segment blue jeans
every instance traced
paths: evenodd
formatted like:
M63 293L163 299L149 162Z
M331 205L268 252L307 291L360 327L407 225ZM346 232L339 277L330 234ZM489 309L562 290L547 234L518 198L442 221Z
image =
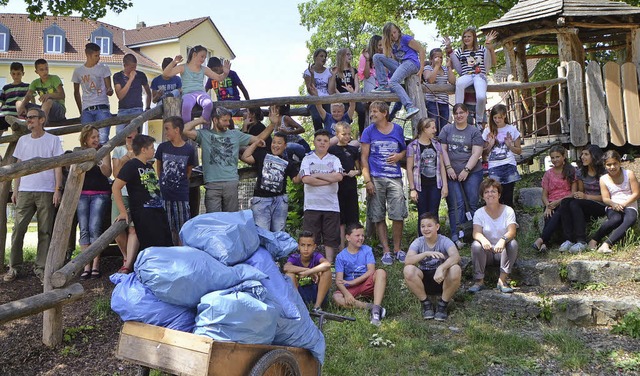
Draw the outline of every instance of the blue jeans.
M454 181L448 178L448 189L449 193L446 199L448 207L451 235L451 240L455 241L459 239L458 230L458 225L467 221L465 217L465 207L461 189L463 189L468 200L472 215L478 209L479 195L479 187L483 177L483 170L470 173L464 182Z
M435 119L438 133L438 135L441 130L449 121L449 116L450 112L448 103L443 103L428 101L426 101L426 105L428 117Z
M413 107L413 103L402 86L401 85L405 78L418 73L418 68L412 61L406 61L399 63L394 59L381 54L375 54L373 57L374 66L376 70L376 77L380 86L386 85L388 84L392 92L398 95L402 104L406 107ZM390 79L387 79L386 69L386 68L390 71L392 75Z
M283 231L285 226L288 212L288 197L287 194L273 197L253 197L251 200L251 207L256 225L272 232Z
M110 194L103 194L89 195L81 194L80 198L78 202L77 211L78 220L80 231L80 237L79 241L80 245L88 245L94 243L102 233L103 221L104 214L111 204Z
M418 194L417 211L418 209L418 217L423 214L427 212L433 213L434 215L438 216L439 209L441 197L441 189L437 189L437 184L427 185L428 186L422 185L421 187L421 191L417 192ZM420 221L418 221L418 236L421 236L420 227Z
M98 110L83 110L81 114L81 124L93 123L99 121L110 118L112 116L109 109L100 109ZM99 128L99 141L101 145L107 143L109 139L109 133L110 127Z
M137 107L139 108L119 109L117 115L118 116L137 115L143 113L143 108L141 107ZM118 133L122 131L128 124L120 124L116 125L116 132Z

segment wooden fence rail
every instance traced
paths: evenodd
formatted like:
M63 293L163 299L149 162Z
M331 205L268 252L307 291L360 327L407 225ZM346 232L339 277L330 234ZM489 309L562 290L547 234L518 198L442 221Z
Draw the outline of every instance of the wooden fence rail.
M29 297L0 305L0 325L16 319L39 313L48 309L75 301L81 298L85 292L81 284L76 283L65 288L53 290Z

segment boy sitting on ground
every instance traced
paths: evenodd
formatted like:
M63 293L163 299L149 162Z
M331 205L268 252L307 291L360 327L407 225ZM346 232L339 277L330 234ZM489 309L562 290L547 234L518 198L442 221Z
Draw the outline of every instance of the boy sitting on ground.
M370 310L371 314L371 324L378 326L381 324L381 319L385 317L386 311L381 305L385 293L387 278L386 271L382 269L376 269L372 248L364 244L364 228L359 222L347 226L346 231L347 247L337 255L335 265L337 290L333 293L333 298L337 305L344 307L353 307ZM373 304L357 300L358 297L373 297Z
M316 246L314 238L314 234L308 231L302 231L299 237L298 243L299 247L299 253L291 254L283 268L286 274L291 278L294 285L300 294L305 304L314 303L313 312L319 312L322 306L326 304L328 292L332 282L331 270L331 263L320 253L316 251Z
M428 212L420 215L420 228L422 235L412 242L407 253L403 272L405 281L410 290L421 302L423 319L434 319L443 322L447 317L447 305L460 286L461 278L461 269L458 263L460 259L457 247L450 239L438 233L440 227L438 217L432 213ZM435 312L428 295L441 295Z

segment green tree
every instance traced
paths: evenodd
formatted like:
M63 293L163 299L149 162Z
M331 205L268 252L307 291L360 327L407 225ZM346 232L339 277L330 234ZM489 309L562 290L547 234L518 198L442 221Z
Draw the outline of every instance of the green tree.
M46 15L63 16L68 16L75 12L79 13L82 18L97 19L104 17L108 10L119 13L133 5L132 2L125 0L35 0L25 0L27 7L26 12L29 13L30 20L42 20ZM0 0L0 5L7 5L10 0Z
M353 52L356 63L362 49L367 45L369 40L372 35L381 33L382 27L387 21L394 21L404 30L408 28L404 19L394 20L391 15L384 13L385 9L377 5L362 7L362 0L312 0L298 5L298 9L301 16L301 25L309 30L316 29L307 43L309 51L309 61L314 50L318 48L324 48L328 50L330 58L334 58L338 49L349 47Z

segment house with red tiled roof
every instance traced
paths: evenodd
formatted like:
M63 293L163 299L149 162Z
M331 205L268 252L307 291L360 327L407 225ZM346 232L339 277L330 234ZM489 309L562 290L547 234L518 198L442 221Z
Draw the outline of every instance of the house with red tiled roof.
M130 52L136 56L139 70L145 73L150 81L161 73L161 63L164 57L174 57L179 54L186 57L188 49L196 45L202 45L207 48L209 56L216 56L231 59L236 58L234 53L210 17L204 17L152 26L146 26L142 21L133 29L126 29L98 21L69 16L47 16L40 22L28 20L28 14L0 14L0 87L12 81L9 72L9 66L13 61L22 63L25 68L24 82L30 82L37 78L33 64L36 59L43 58L48 61L50 73L61 77L66 93L67 118L80 117L73 96L73 86L71 78L74 69L85 62L84 47L88 42L94 42L101 46L101 61L111 69L112 75L122 69L122 57ZM161 126L150 126L148 133L158 139L161 132ZM112 114L117 112L117 99L115 95L110 98Z

